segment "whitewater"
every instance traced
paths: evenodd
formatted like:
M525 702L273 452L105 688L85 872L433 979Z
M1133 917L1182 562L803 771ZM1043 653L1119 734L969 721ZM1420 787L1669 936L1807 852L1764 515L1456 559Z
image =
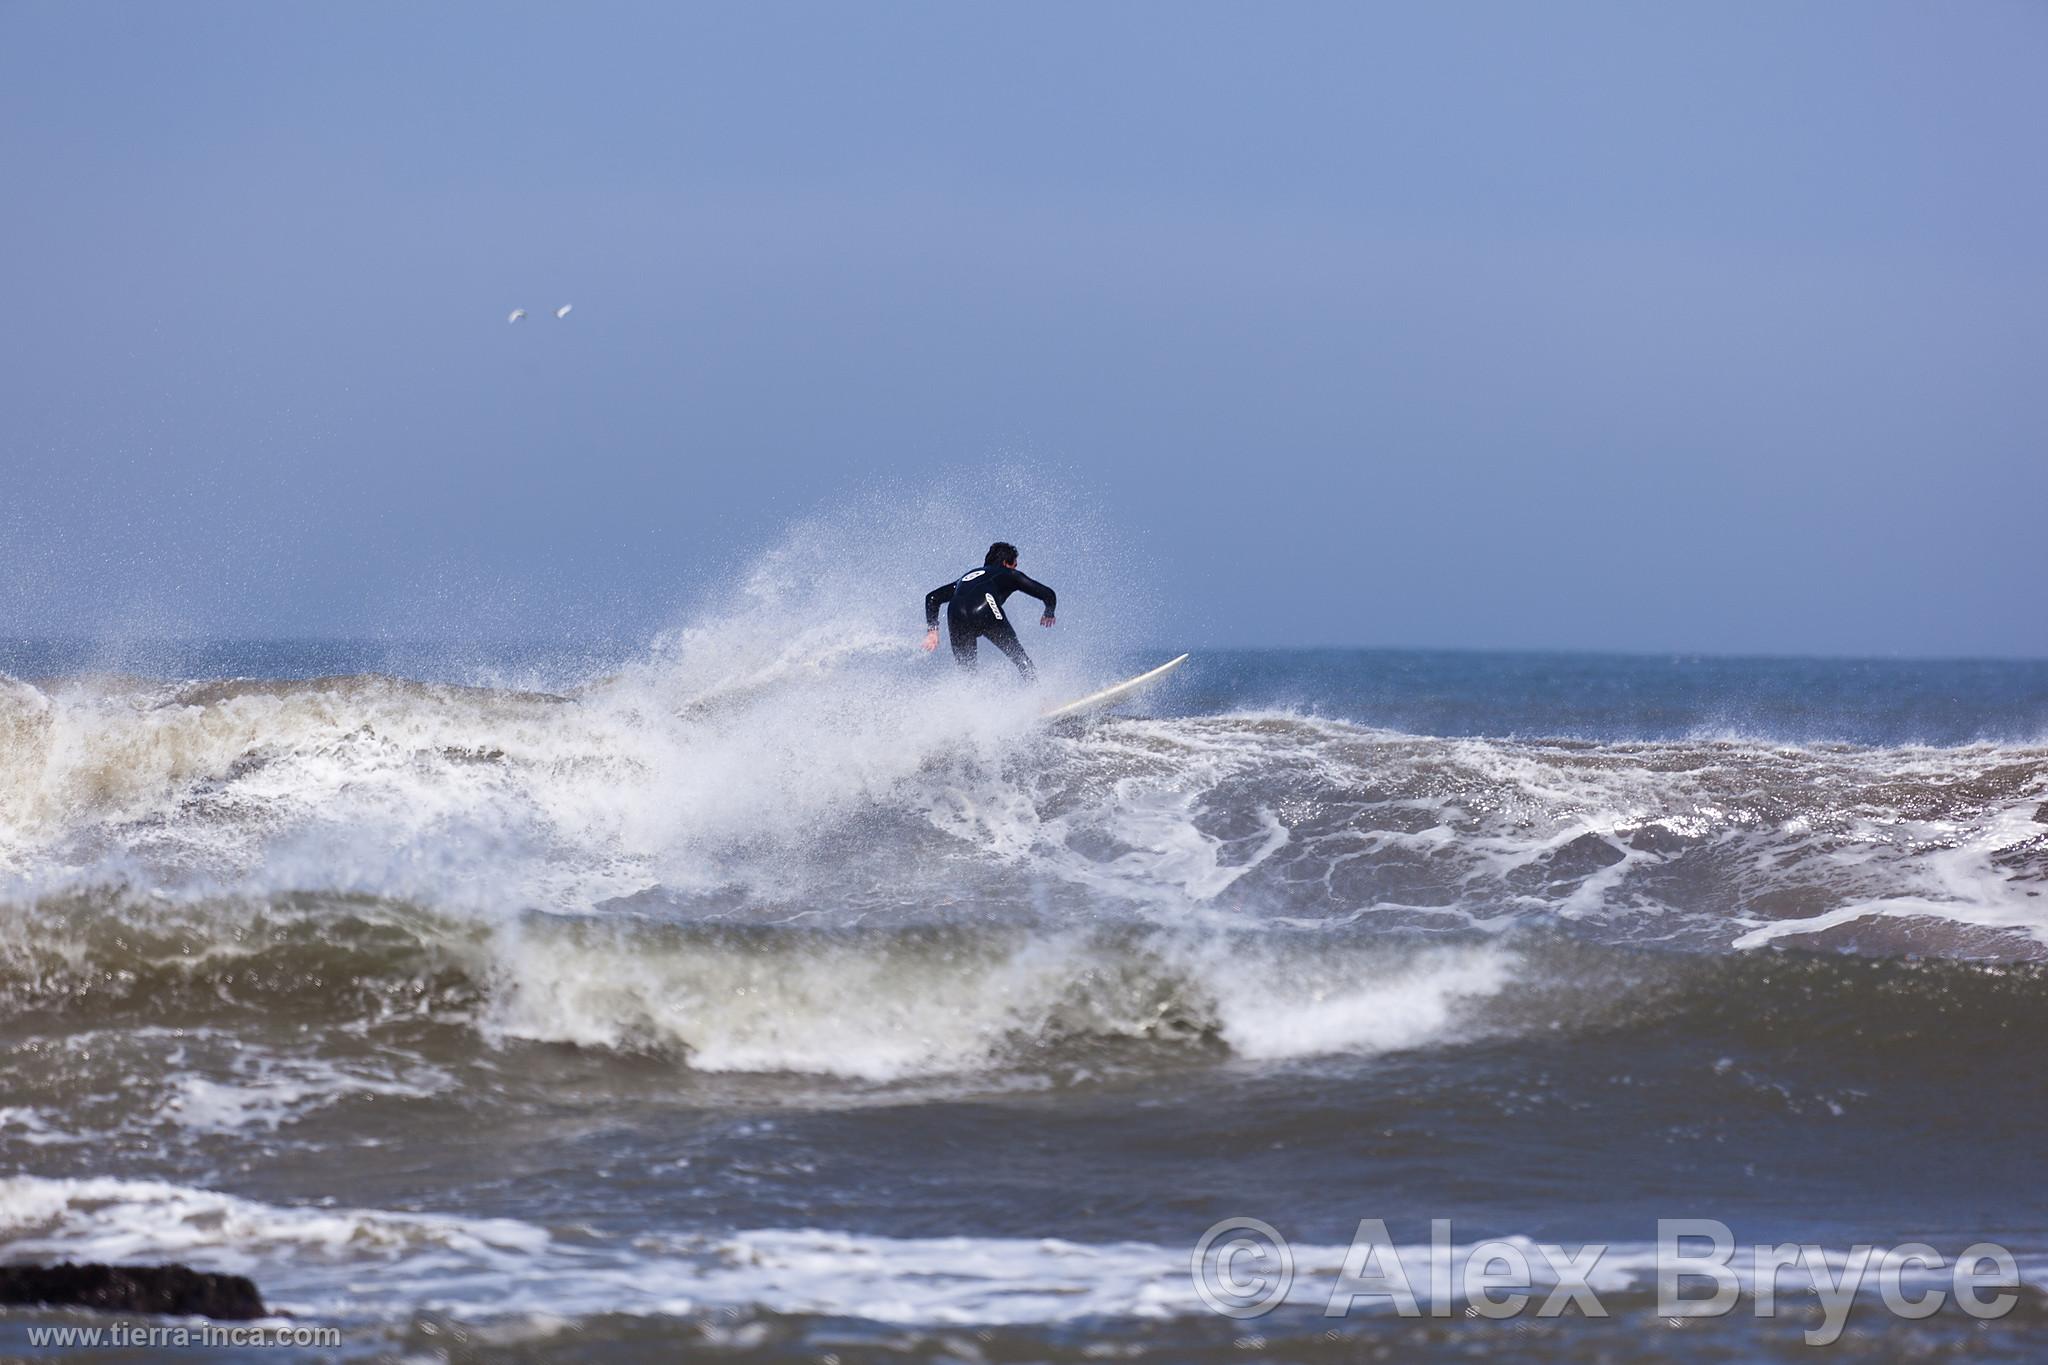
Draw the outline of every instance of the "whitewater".
M585 1352L682 1339L706 1354L959 1355L958 1328L985 1354L1231 1357L1237 1335L1190 1291L1186 1250L1216 1218L1247 1213L1284 1227L1326 1269L1365 1216L1420 1240L1438 1215L1488 1235L1639 1246L1657 1217L1706 1212L1743 1232L1846 1246L2005 1237L2037 1285L2048 1233L2035 1153L2048 1104L2033 1046L2048 1016L2048 666L1289 651L1199 654L1170 687L1122 716L1046 727L1041 707L1164 656L1141 614L1029 638L1047 677L1035 690L998 671L965 678L916 651L919 552L908 543L867 567L882 591L827 613L805 598L798 547L838 533L811 525L746 569L728 596L645 646L583 660L216 642L197 650L18 645L0 691L0 1246L11 1259L171 1259L253 1275L285 1310L349 1325L361 1353ZM1296 1357L1358 1345L1293 1302L1268 1326ZM1798 1336L1747 1321L1700 1349L1771 1356ZM1075 621L1085 620L1092 584L1040 565ZM1625 1312L1650 1312L1639 1274L1612 1281ZM1967 1346L1969 1326L1928 1326L1933 1354ZM1588 1340L1564 1334L1529 1349L1577 1359ZM2008 1339L2041 1340L2032 1299Z

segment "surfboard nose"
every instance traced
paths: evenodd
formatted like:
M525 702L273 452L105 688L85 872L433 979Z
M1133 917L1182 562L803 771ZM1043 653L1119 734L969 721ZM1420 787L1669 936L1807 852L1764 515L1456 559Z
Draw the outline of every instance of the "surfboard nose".
M1096 692L1041 713L1042 720L1062 719L1103 709L1120 702L1149 687L1176 669L1190 657L1190 653L1184 653L1155 668Z

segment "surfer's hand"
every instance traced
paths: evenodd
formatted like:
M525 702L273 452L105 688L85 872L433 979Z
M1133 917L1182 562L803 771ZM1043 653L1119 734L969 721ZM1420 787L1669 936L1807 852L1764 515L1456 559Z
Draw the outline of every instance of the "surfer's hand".
M925 652L931 652L935 651L939 642L939 631L935 628L929 630L924 638L922 647Z
M1048 614L1041 617L1041 627L1051 627L1055 625L1055 619L1053 615Z

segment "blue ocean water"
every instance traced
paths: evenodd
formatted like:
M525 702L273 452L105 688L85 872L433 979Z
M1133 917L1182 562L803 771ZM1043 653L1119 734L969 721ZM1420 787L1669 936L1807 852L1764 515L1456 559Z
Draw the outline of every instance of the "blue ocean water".
M2048 736L2048 660L1934 660L1326 648L1197 651L1178 677L1139 708L1156 714L1197 715L1265 708L1318 714L1419 735L1644 740L1726 737L1881 746L2035 742ZM304 678L368 673L459 684L570 688L638 656L644 641L556 644L345 639L105 641L0 638L0 671L31 679L110 671L155 679ZM1164 646L1123 652L1101 673L1138 672L1180 651Z
M1296 709L1422 735L1652 740L1737 736L1795 743L1832 742L1882 746L2034 741L2048 735L2048 660L1899 660L1332 649L1210 652L1202 655L1173 701L1189 715L1247 706Z

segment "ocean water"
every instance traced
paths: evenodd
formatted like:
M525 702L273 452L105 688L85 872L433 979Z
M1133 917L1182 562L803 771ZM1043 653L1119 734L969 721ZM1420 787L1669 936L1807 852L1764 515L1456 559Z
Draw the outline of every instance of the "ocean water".
M1788 1276L1761 1317L1756 1257L1734 1255L1742 1295L1724 1318L1660 1315L1653 1266L1659 1219L1718 1219L1739 1244L1815 1244L1838 1266L1860 1246L2005 1247L2023 1284L2011 1313L1900 1319L1865 1291L1833 1352L1859 1359L2038 1358L2047 1349L2048 663L1815 661L1323 650L1198 653L1167 688L1093 724L1042 727L1039 707L1179 651L1033 632L1047 682L1032 692L998 668L968 679L914 650L915 624L859 614L798 629L771 587L652 643L577 650L348 642L0 642L0 1260L174 1260L253 1275L274 1306L344 1331L344 1355L415 1360L1209 1360L1807 1358L1821 1303ZM1459 1280L1435 1295L1425 1261L1438 1218L1453 1248L1601 1244L1598 1316L1486 1318ZM1256 1217L1292 1245L1293 1289L1263 1317L1221 1316L1196 1292L1190 1251L1212 1224ZM1360 1220L1381 1220L1426 1302L1416 1317L1385 1300L1324 1312ZM89 1318L0 1313L0 1353L37 1357L28 1328Z

